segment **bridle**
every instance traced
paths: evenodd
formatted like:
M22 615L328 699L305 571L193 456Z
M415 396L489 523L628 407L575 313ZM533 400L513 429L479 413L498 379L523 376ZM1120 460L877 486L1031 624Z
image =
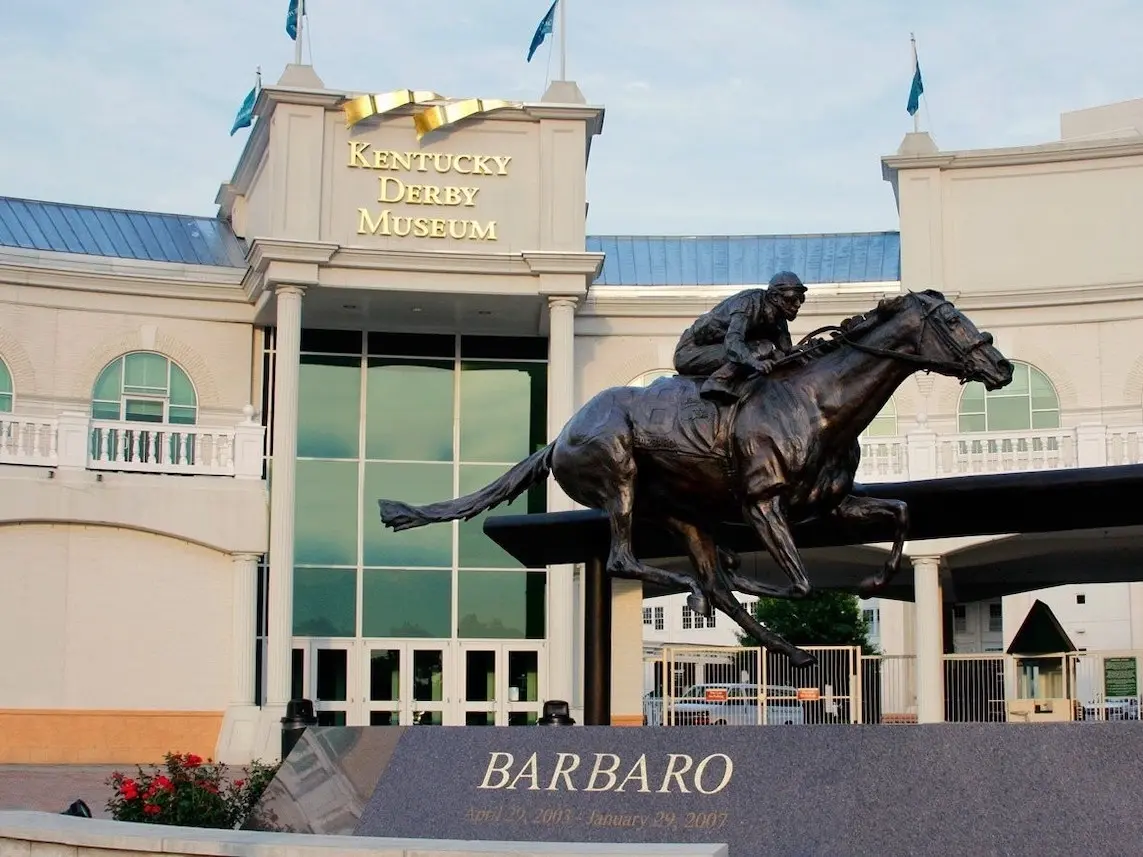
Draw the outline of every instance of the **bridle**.
M952 361L936 360L916 354L889 349L884 349L862 343L851 338L844 327L836 325L827 325L810 332L799 341L796 351L778 361L782 363L806 355L839 339L846 345L868 354L890 358L914 365L927 372L932 371L956 375L964 384L970 368L969 361L974 352L991 342L987 334L982 334L979 340L965 348L955 340L945 325L930 322L940 310L954 305L944 298L927 309L922 316L920 329L915 344L918 352L930 329L943 346L957 356ZM832 332L836 334L833 340L820 342L803 349L804 344L825 332ZM909 297L916 299L916 293L910 293Z

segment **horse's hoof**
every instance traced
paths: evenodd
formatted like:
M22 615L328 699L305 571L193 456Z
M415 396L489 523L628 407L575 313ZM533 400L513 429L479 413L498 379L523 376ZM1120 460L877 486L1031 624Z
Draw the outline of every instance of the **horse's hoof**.
M810 653L800 649L798 649L789 657L789 661L792 667L799 669L809 668L817 663L817 658Z
M695 612L706 617L710 617L710 607L708 601L704 596L692 593L687 597L687 604L690 609Z
M882 575L872 575L864 579L859 585L858 590L859 597L868 598L873 596L884 588L887 579Z

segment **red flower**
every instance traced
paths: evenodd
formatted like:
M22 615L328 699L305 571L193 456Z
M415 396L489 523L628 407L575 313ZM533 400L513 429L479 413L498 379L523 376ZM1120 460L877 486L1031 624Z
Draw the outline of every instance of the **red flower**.
M155 777L153 789L162 789L168 791L174 791L174 785L170 779L163 775L159 775Z
M233 782L234 788L242 788L245 784L245 780L241 779L238 779Z
M196 767L202 764L202 758L194 754L187 754L185 757L184 763L186 767Z
M120 790L123 797L127 800L135 800L138 796L137 784L130 778L124 779L120 786Z
M147 804L144 808L144 812L149 815L155 815L159 814L161 810L160 806L153 804Z

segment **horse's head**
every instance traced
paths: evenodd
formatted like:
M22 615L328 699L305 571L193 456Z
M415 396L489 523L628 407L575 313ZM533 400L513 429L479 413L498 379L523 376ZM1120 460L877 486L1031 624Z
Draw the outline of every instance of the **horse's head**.
M1014 367L993 344L993 338L989 333L981 331L941 293L931 289L887 298L878 305L877 314L884 319L891 316L908 325L908 329L901 332L900 342L912 344L910 360L926 370L957 378L962 382L978 381L989 390L995 390L1011 384Z

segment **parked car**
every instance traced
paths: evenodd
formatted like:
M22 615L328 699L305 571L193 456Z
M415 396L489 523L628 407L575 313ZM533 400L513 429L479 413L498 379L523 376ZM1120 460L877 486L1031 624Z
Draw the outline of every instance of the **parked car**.
M676 725L775 725L800 725L806 722L805 713L796 688L792 686L772 685L766 686L761 696L757 684L708 683L691 686L670 707L672 722ZM765 712L764 720L758 715L760 702Z

